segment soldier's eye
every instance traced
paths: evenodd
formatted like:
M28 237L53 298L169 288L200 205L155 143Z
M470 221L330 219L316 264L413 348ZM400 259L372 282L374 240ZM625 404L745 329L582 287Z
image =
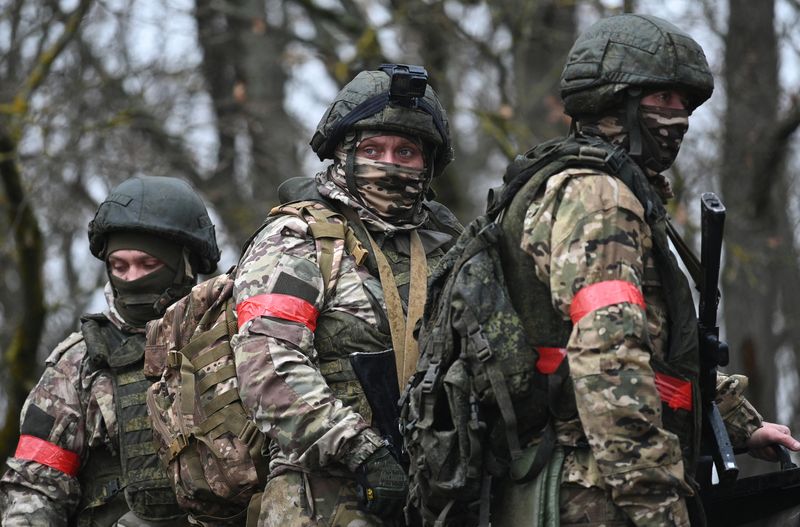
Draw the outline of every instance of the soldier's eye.
M372 146L364 146L358 149L364 155L368 157L374 157L378 155L378 150L376 147Z

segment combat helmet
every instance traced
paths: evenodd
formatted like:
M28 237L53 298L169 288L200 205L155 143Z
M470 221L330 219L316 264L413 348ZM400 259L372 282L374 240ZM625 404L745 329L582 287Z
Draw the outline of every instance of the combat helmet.
M585 115L594 115L633 97L637 104L643 90L663 88L682 89L687 94L690 113L707 100L713 92L713 77L702 49L698 43L687 34L669 22L654 16L634 14L623 14L600 20L582 33L571 48L560 81L560 91L565 107L565 113L575 118Z
M220 258L220 252L217 245L214 226L210 219L204 202L189 184L177 178L156 176L138 176L126 180L115 187L98 209L94 218L89 224L90 251L99 259L105 260L108 235L116 231L129 231L153 234L186 247L190 254L197 272L207 274L214 271Z
M382 64L378 70L361 72L340 91L321 119L309 144L321 160L333 158L335 149L348 133L355 130L378 130L420 137L426 144L433 147L431 176L438 176L453 158L448 119L445 111L432 87L427 84L427 71L421 66L398 64Z

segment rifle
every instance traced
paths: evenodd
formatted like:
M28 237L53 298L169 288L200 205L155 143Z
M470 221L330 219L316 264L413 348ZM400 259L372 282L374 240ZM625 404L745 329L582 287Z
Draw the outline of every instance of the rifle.
M721 487L731 486L737 479L739 470L736 463L733 449L725 426L715 402L717 377L717 367L727 365L729 361L728 345L719 339L719 329L717 323L717 311L719 300L718 283L723 232L726 209L716 194L708 192L701 195L701 261L702 279L699 285L700 291L698 325L699 335L700 371L699 380L702 404L702 432L705 451L710 454L716 467ZM698 468L698 479L701 485L707 488L711 483L711 465L707 464Z
M390 349L375 353L355 352L349 355L350 362L373 412L373 423L387 444L389 450L398 462L407 467L407 462L404 461L404 453L402 439L399 428L399 408L398 404L400 397L398 385L394 352Z
M728 488L737 480L738 472L734 452L723 421L715 402L717 375L717 367L727 365L729 361L728 345L719 339L719 329L717 325L717 311L719 300L718 284L724 224L726 209L716 194L708 192L701 195L701 260L698 259L670 222L667 222L667 233L694 280L700 293L698 312L699 360L699 388L701 396L702 428L702 455L697 470L697 480L703 490L712 486L711 460L716 467L721 487Z

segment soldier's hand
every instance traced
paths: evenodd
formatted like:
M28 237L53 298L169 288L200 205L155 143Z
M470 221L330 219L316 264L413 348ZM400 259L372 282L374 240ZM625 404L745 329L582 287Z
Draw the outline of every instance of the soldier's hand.
M749 449L749 453L754 457L768 461L777 461L777 454L775 450L772 446L776 444L781 445L793 451L800 451L800 442L793 438L788 427L782 425L764 421L763 426L755 431L747 441L746 445Z
M408 487L408 479L405 471L402 467L394 458L386 447L381 447L366 459L359 467L357 476L362 494L362 509L383 518L388 518L400 513L405 504Z

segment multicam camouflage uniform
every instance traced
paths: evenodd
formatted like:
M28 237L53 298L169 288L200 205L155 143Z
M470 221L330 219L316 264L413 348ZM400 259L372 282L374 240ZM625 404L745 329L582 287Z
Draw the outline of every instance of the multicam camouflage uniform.
M651 357L665 358L669 336L665 295L653 260L651 229L645 221L642 204L624 184L612 176L590 170L571 169L550 178L543 196L527 210L522 247L533 259L537 276L550 286L554 307L568 318L575 292L587 285L608 280L624 280L643 290L646 311L631 303L618 304L597 310L576 324L568 345L569 370L574 383L579 418L557 423L558 443L572 447L588 443L591 448L569 450L562 473L561 523L579 523L594 516L592 508L602 508L601 518L627 523L628 516L638 525L689 525L683 497L693 493L685 481L685 470L677 437L661 425L661 401L655 385ZM748 383L743 376L719 376L718 401L733 443L740 448L761 422L760 416L741 395ZM579 492L575 487L599 489L592 492Z
M16 457L8 458L9 469L0 482L3 494L2 526L113 525L130 509L119 476L120 431L114 382L130 384L143 383L149 385L140 371L130 371L122 377L114 375L107 364L100 367L94 364L82 333L73 333L55 348L46 361L47 368L25 402L21 416L21 434L44 440L74 455L76 462L72 471L66 472L38 462ZM93 317L102 324L112 324L128 341L128 346L144 351L144 330L131 327L124 322L114 308L111 290L107 287L106 294L110 308L104 315ZM148 504L155 509L162 506L165 517L174 516L175 502L157 459L152 455L146 465L138 467L141 471L150 470L152 483L160 482L163 495L162 504L155 500ZM126 433L145 433L149 436L149 423L145 420L126 423ZM140 521L118 525L182 525L182 522L164 523ZM103 468L108 474L108 478L103 477ZM103 467L99 464L117 464Z
M233 341L241 396L258 426L274 440L270 466L272 475L262 500L262 525L291 525L317 525L315 518L335 518L334 524L345 526L360 519L364 525L383 525L379 519L358 509L359 497L352 474L384 441L370 426L372 411L347 359L352 351L375 352L392 348L380 279L340 246L336 249L330 289L324 293L314 240L309 231L309 223L289 215L278 218L261 231L241 261L236 277L234 295L237 304L261 295L286 295L305 301L318 315L314 323L299 323L275 317L256 317L240 326L240 331ZM407 298L409 275L409 255L402 241L408 235L400 232L391 237L373 234L392 264L401 296ZM438 231L421 228L426 251L428 267L432 268L444 254L444 245L452 238Z
M136 176L117 185L100 206L89 227L90 251L103 262L114 250L139 249L159 259L165 265L129 282L108 271L110 283L106 288L107 312L82 317L81 332L70 335L48 357L44 374L24 404L21 417L21 435L16 454L7 461L9 468L0 481L3 526L105 526L136 527L185 525L185 516L177 507L174 494L156 455L145 403L146 389L152 384L143 374L144 324L191 289L198 273L213 273L220 256L213 228L203 201L187 183L176 178Z
M371 427L373 412L348 358L353 352L379 352L393 348L390 322L370 235L386 258L402 301L403 317L408 310L414 236L420 237L428 272L441 258L461 227L452 215L438 203L422 201L430 181L451 159L444 112L429 86L424 99L439 124L434 128L429 110L395 107L388 102L389 76L382 71L362 72L341 91L321 122L311 146L322 159L334 159L333 165L314 179L291 179L280 189L285 202L314 200L316 207L344 214L369 256L363 263L344 249L344 241L337 241L333 255L333 269L326 291L312 231L315 221L312 215L278 215L260 231L242 258L235 279L234 294L240 332L232 339L242 400L261 431L271 438L270 478L262 497L259 525L271 527L401 525L405 478L395 482L397 508L383 517L364 511L363 490L358 490L356 474L378 451L387 449L383 438ZM399 133L423 147L427 166L419 170L354 156L360 141L367 137ZM338 120L373 95L386 94L386 103L352 124L345 137L333 135ZM398 382L388 371L386 378L375 382Z
M570 379L574 387L576 415L555 420L557 440L567 453L561 472L560 517L561 525L689 525L687 498L695 493L692 482L697 438L697 354L694 311L686 280L668 253L661 202L672 196L668 181L659 174L673 163L688 125L688 114L712 95L713 80L701 48L693 39L669 23L652 16L624 15L604 19L587 29L574 44L560 81L566 112L575 119L576 134L600 138L625 150L644 173L636 183L648 189L631 189L614 175L595 169L569 168L548 178L545 189L527 205L519 247L530 256L537 277L549 288L552 305L559 318L573 323L566 347ZM734 446L741 446L761 423L761 417L741 395L748 383L743 376L718 376L717 400ZM660 393L659 376L674 362L686 379L677 378L688 390L679 421ZM661 90L678 90L686 97L685 110L641 105L643 95ZM589 307L579 308L588 291L602 291ZM627 299L602 284L617 285L632 293ZM648 193L657 197L649 201L640 201Z

